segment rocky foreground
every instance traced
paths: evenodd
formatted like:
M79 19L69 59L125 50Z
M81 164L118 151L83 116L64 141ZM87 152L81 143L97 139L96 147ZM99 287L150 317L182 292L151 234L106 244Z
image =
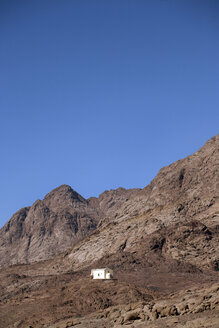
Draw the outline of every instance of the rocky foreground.
M200 327L218 327L219 297L219 285L215 284L209 288L194 290L188 290L177 295L173 294L168 298L158 300L154 300L151 302L144 302L132 303L126 306L120 307L112 307L88 317L83 317L70 320L65 320L54 325L50 326L50 328L64 328L77 326L82 328L89 327L108 327L121 328L125 326L142 328L147 327L189 327L193 328Z
M62 273L58 275L45 273L50 267L52 263L47 261L32 265L16 266L1 270L0 275L1 282L0 299L0 327L13 327L68 328L72 327L111 328L117 328L125 326L134 327L218 327L219 319L219 288L218 277L211 272L194 274L192 273L168 272L164 274L160 271L157 277L151 277L145 285L144 279L135 281L132 277L128 276L128 272L123 272L125 279L117 272L117 279L109 281L98 281L90 280L88 269L82 271ZM176 278L182 278L178 287Z
M206 327L219 327L218 309L219 299L219 196L218 163L219 134L206 143L199 151L162 169L151 183L143 189L126 190L122 188L105 192L97 198L85 199L68 186L63 185L49 193L43 200L39 200L30 207L18 211L0 231L0 322L0 327L34 328L101 327ZM90 269L105 266L113 268L115 280L109 281L94 281L90 279Z

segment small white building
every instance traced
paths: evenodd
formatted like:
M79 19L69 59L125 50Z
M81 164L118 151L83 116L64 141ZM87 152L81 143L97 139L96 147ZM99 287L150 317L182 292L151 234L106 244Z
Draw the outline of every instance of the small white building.
M112 270L108 268L103 268L99 269L92 269L91 272L91 277L94 279L112 279L113 277L113 270Z

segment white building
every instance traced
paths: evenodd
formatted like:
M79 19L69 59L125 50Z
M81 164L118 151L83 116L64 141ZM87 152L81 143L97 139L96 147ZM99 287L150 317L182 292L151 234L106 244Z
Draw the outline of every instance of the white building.
M113 270L112 270L108 268L103 268L99 269L92 269L91 272L91 277L94 279L112 279L113 277Z

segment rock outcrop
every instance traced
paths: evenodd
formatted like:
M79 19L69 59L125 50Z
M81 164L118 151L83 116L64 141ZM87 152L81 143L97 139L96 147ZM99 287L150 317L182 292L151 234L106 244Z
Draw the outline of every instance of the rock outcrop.
M93 197L86 200L68 186L64 185L52 191L42 200L36 201L32 206L19 210L0 231L0 260L3 267L0 271L0 303L1 307L0 326L23 328L29 327L62 328L72 327L109 328L118 328L126 325L139 328L148 327L218 327L219 229L218 174L218 157L219 135L210 140L197 152L162 169L148 187L141 189L127 190L120 188L102 193L98 198ZM90 279L90 268L107 266L114 270L114 280L106 281L95 281Z
M156 232L162 231L163 236L168 227L174 231L177 224L176 232L183 233L190 221L198 221L203 225L201 229L205 229L205 236L209 236L206 242L202 242L209 250L203 260L206 265L212 263L216 269L218 265L218 258L216 257L215 240L212 236L216 236L219 216L218 195L218 154L219 134L211 139L197 152L162 169L151 183L151 184L143 189L133 189L127 190L123 188L104 192L97 198L93 197L86 200L69 186L63 185L53 190L42 200L37 200L32 206L19 210L0 231L0 267L18 263L28 263L51 258L77 244L69 254L68 259L73 267L79 267L89 264L109 254L115 253L122 249L128 251L134 250L139 241ZM165 238L165 252L174 258L179 259L185 258L192 262L195 257L195 250L193 250L194 256L189 257L190 251L183 248L186 244L181 248L182 244L173 246L170 242L170 238ZM83 243L77 243L93 233L95 233ZM193 240L194 228L190 235ZM190 249L192 242L188 244ZM200 233L198 238L204 234Z
M68 185L63 185L48 193L43 200L38 200L30 207L24 208L15 213L9 221L0 231L0 267L6 266L19 263L29 263L48 259L67 250L79 241L88 236L95 230L100 220L120 207L123 202L135 192L135 190L128 190L121 188L116 190L106 191L97 198L93 197L86 200Z
M79 243L73 247L66 258L66 265L70 264L72 268L81 268L110 255L118 253L139 255L140 261L144 263L145 255L154 252L160 252L163 258L178 260L188 264L195 265L199 268L218 268L219 240L218 228L219 224L218 166L219 135L210 140L196 153L184 159L180 160L161 170L149 186L141 190L135 190L127 200L122 202L120 207L99 222L98 226L94 233L84 242ZM144 250L144 257L141 250Z
M25 263L48 259L72 246L77 241L84 238L95 230L99 220L99 216L96 210L81 196L70 187L66 185L62 185L49 193L43 200L37 200L31 207L22 209L16 213L4 227L0 230L0 262L1 266L18 263Z

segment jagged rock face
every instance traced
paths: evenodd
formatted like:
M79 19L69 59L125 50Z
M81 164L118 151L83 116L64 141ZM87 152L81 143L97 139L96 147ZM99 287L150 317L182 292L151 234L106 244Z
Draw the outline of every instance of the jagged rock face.
M181 201L185 199L189 200L196 199L199 197L208 198L216 196L219 187L218 180L218 171L219 159L218 161L219 134L211 139L198 151L192 155L187 157L186 158L175 162L167 167L162 168L149 187L151 187L150 198L160 198L160 201L164 203L167 201Z
M80 240L88 236L95 230L100 219L104 218L107 214L112 212L119 207L124 200L132 194L132 190L127 190L120 188L114 191L107 191L100 195L99 199L94 197L86 200L69 186L63 185L48 193L43 200L38 200L30 207L24 208L15 213L8 223L0 230L0 267L18 263L28 263L48 259L68 249Z
M0 231L0 266L18 263L25 263L48 259L68 249L91 234L90 238L76 245L66 258L67 264L76 268L89 265L107 255L122 251L134 252L140 241L153 237L154 233L159 232L161 240L164 231L168 230L171 236L171 228L174 232L180 230L174 225L187 223L192 220L199 221L212 231L212 236L217 235L218 231L215 227L218 223L218 156L219 134L211 139L197 152L166 167L162 168L151 184L143 189L133 189L127 190L123 188L104 192L97 198L93 197L86 200L66 184L53 190L42 200L38 200L30 207L19 210ZM165 243L166 253L177 259L184 257L192 262L194 258L182 254L179 245L171 246L175 239ZM208 241L208 247L212 255L211 261L217 268L218 259L212 254L216 251L215 237ZM204 263L209 262L203 254ZM189 243L182 246L188 248Z
M151 184L142 190L136 190L116 211L100 222L96 231L85 243L81 243L73 248L66 259L66 266L70 263L72 268L81 268L103 258L121 251L135 253L139 250L140 243L146 254L151 252L148 241L153 239L157 233L158 245L162 244L163 237L165 240L165 248L161 247L162 256L185 262L189 265L194 263L199 268L217 268L219 261L217 257L219 251L218 228L219 222L218 181L218 158L219 134L206 143L201 149L194 154L169 166L162 169L151 183Z
M6 225L0 230L0 237L1 243L0 250L1 266L10 264L32 262L47 259L65 250L73 245L77 241L87 236L96 228L99 218L97 211L89 205L87 201L67 185L63 185L51 192L42 200L37 200L31 207L22 209L16 213Z
M59 187L48 194L42 201L38 200L30 207L19 210L0 231L0 259L2 267L18 262L37 262L25 265L16 265L0 269L0 303L2 307L2 316L0 316L0 327L38 327L65 328L75 325L79 327L121 327L129 323L134 327L175 327L177 321L180 327L218 327L219 216L218 195L218 155L219 135L210 140L196 153L161 170L149 186L142 189L127 190L120 188L102 193L98 198L93 197L86 200L66 185ZM107 267L113 268L115 280L107 281L95 281L90 279L90 268ZM64 250L65 252L56 257L50 258ZM47 261L38 261L41 259L50 259Z

